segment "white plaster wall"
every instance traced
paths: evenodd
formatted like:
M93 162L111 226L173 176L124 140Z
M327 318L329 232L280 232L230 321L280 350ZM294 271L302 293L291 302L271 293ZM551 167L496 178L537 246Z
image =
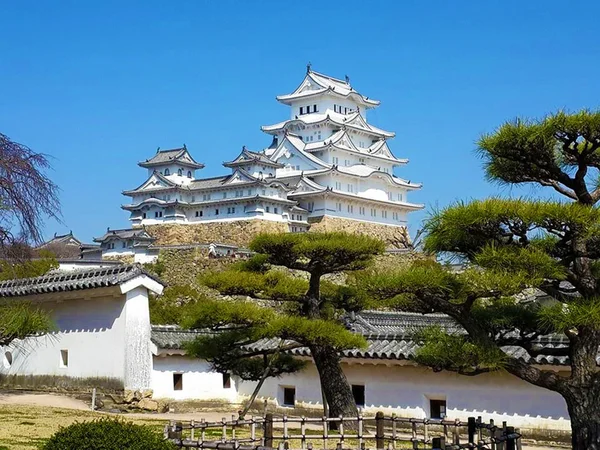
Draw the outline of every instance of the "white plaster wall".
M211 371L210 364L205 361L179 356L154 356L153 360L152 383L155 398L169 398L179 400L193 399L202 400L225 400L233 402L237 400L237 381L231 377L231 388L224 390L222 374ZM183 373L183 389L177 391L173 389L173 373Z
M66 300L59 303L46 303L39 305L50 311L56 325L60 331L43 336L16 342L2 351L12 351L13 361L11 367L0 366L0 372L10 374L35 375L61 375L73 377L111 377L124 379L125 348L125 319L124 315L125 295L117 297ZM68 367L61 367L61 350L68 350ZM82 296L86 295L84 290Z
M124 341L125 353L125 367L124 384L126 389L146 389L150 388L151 382L152 360L151 345L151 330L149 314L148 295L148 291L145 287L141 286L127 292L124 312L125 316L125 337Z
M365 385L365 411L371 414L381 410L389 414L393 413L407 417L429 417L429 398L447 399L447 418L465 420L471 416L482 416L485 421L492 419L497 423L505 421L514 426L555 429L571 429L565 403L561 396L553 392L534 386L506 373L487 374L474 377L469 377L447 372L436 373L424 367L379 364L375 365L342 364L350 384ZM321 407L321 394L318 374L312 363L303 372L265 381L259 396L282 403L282 386L294 386L296 390L296 399L298 406ZM242 382L238 388L240 395L250 396L255 383Z
M158 257L159 252L156 250L150 250L145 247L135 248L134 258L134 262L143 264L150 263L154 262Z

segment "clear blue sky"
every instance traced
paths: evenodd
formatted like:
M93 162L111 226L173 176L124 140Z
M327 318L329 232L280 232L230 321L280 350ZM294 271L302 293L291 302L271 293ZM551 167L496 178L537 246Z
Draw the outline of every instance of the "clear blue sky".
M540 116L557 109L597 108L600 103L600 41L595 20L600 16L600 2L594 1L346 1L290 2L259 1L37 1L0 2L0 47L2 58L0 73L0 132L53 158L52 178L60 185L64 224L47 223L46 236L71 229L84 241L102 234L106 227L127 227L127 213L120 209L123 189L135 187L145 179L145 171L135 163L152 155L158 146L168 148L186 144L196 159L207 165L198 175L215 176L227 170L219 164L236 156L243 144L252 149L264 148L270 141L259 126L286 119L289 111L273 97L292 91L302 79L308 60L315 70L339 77L349 75L355 88L366 95L381 100L382 106L368 115L373 124L398 133L390 144L397 156L410 158L411 162L396 174L425 184L410 200L427 204L427 210L456 200L510 193L486 182L474 150L477 136L516 116ZM411 227L414 233L427 212L412 214Z

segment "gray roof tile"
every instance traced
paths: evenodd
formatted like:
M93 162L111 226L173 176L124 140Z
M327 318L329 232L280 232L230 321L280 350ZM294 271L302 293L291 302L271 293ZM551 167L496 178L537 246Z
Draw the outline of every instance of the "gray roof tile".
M428 327L437 325L450 332L465 332L449 317L442 314L431 314L423 315L415 313L395 312L366 311L348 316L343 320L349 329L364 336L368 345L366 349L353 349L344 351L343 355L348 358L407 360L413 359L420 345L413 337L415 333ZM199 335L210 335L206 330L183 330L173 326L153 326L151 339L159 348L172 349L181 349L184 343L193 339ZM540 336L536 342L547 348L564 347L568 345L567 337L555 335ZM548 355L540 355L535 358L535 364L554 365L567 365L569 361L568 357L559 357ZM503 347L504 352L525 362L531 362L531 356L521 347ZM263 339L249 346L252 349L258 350L268 348L276 348L279 344L279 339ZM303 347L292 350L291 353L298 356L311 356L308 348ZM596 360L600 366L600 355Z
M138 264L67 271L53 271L43 276L32 278L17 279L0 282L0 297L15 297L56 292L60 292L117 286L140 275L145 275L162 284L160 280L147 272Z

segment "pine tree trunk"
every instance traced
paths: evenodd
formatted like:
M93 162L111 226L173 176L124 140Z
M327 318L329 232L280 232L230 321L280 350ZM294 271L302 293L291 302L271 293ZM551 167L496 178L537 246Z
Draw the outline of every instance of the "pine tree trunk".
M575 450L592 449L600 449L600 404L597 400L596 396L583 395L577 400L573 401L567 401L571 421L572 437L572 448Z
M330 347L318 346L311 346L310 350L320 377L322 388L326 396L329 412L329 417L338 417L341 415L348 417L356 417L358 412L351 388L345 375L341 367L340 357L336 350Z

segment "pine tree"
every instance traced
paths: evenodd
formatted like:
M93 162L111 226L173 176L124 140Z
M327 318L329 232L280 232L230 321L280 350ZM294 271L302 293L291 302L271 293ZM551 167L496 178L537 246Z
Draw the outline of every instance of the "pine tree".
M596 448L600 445L600 373L597 362L600 336L600 211L596 206L600 196L598 172L600 168L600 112L583 111L576 114L557 113L537 121L520 120L506 123L493 133L482 137L478 143L488 179L509 185L529 183L552 188L567 200L521 199L492 198L456 204L434 213L426 225L425 249L430 252L456 258L466 264L463 271L453 271L436 262L419 262L388 274L371 274L360 279L361 289L387 307L424 313L441 312L453 318L467 333L451 334L436 327L419 335L423 345L416 359L438 370L449 370L468 375L502 369L532 384L557 392L565 399L571 419L573 449ZM535 365L535 358L540 355L568 356L570 374L565 377ZM550 334L566 335L569 346L543 349L538 337ZM552 297L554 302L522 302L522 295L538 291ZM504 346L519 346L533 363L526 362L503 351Z
M344 233L305 233L301 234L263 234L254 239L250 247L256 254L253 258L226 271L207 275L201 279L208 286L230 296L248 296L264 301L229 300L199 301L186 312L188 319L183 325L192 328L209 328L219 332L212 336L206 336L190 344L188 353L209 360L217 370L231 372L245 379L264 380L264 375L275 376L292 372L303 366L288 353L297 348L308 348L318 371L324 396L331 416L356 415L357 410L350 386L341 367L340 351L365 346L364 338L346 330L339 318L347 311L361 309L361 304L347 287L322 279L328 275L361 270L368 266L373 256L383 251L383 244L374 238Z

